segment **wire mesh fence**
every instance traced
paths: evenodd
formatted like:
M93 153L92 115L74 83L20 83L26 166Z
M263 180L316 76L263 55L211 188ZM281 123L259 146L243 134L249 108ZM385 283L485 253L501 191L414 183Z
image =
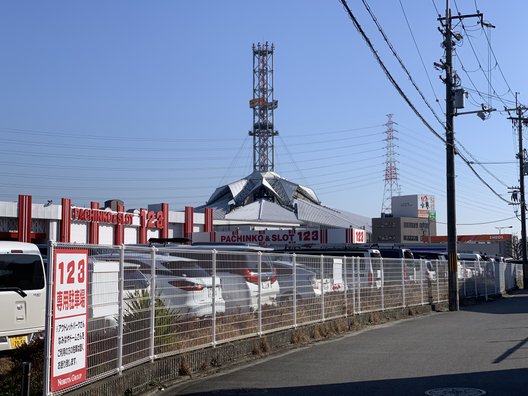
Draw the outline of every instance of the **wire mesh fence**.
M87 375L87 382L92 382L139 364L166 356L298 326L361 313L445 302L448 296L447 261L279 254L272 251L259 251L240 246L218 251L202 246L107 246L56 244L51 249L87 249L88 255ZM517 275L510 269L499 265L481 270L462 261L459 273L460 296L495 294L501 287L497 273L508 273L506 282L513 283ZM54 264L49 264L48 280L53 279ZM48 324L53 316L51 309L48 313Z

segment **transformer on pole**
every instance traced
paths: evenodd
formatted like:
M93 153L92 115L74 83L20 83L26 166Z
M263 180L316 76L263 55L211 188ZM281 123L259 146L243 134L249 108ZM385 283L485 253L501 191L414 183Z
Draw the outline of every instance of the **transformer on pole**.
M388 120L385 126L387 127L385 140L386 142L386 162L385 175L384 179L385 181L382 205L381 214L381 218L392 214L392 210L391 206L392 202L392 197L395 195L400 195L400 189L399 182L395 149L394 140L397 139L394 134L396 132L394 128L394 123L392 119L393 114L387 114Z
M264 44L253 45L253 98L248 102L253 111L253 129L248 134L253 137L253 170L261 172L274 171L274 137L279 134L274 128L274 110L278 105L278 101L274 99L273 78L273 54L274 48L273 44L269 45L267 42Z

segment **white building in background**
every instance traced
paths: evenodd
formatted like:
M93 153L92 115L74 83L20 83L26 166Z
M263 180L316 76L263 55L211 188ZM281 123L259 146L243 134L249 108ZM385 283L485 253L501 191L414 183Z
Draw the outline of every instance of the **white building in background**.
M133 209L126 209L124 202L117 200L106 201L102 208L98 202L91 202L90 208L74 206L69 198L62 198L60 204L46 203L47 204L33 203L31 195L19 195L17 202L0 202L0 239L39 243L54 241L77 243L104 244L125 244L146 243L151 238L192 238L192 232L213 232L213 226L212 209L199 213L194 213L193 207L186 207L184 211L170 211L167 203L149 205L145 208Z

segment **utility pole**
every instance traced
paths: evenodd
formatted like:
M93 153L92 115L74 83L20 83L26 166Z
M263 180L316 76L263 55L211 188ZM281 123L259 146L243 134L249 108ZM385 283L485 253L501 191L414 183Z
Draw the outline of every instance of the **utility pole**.
M528 118L522 116L526 109L518 104L517 97L517 92L516 94L516 105L515 109L505 109L509 111L514 110L516 111L516 117L509 117L518 130L518 142L519 150L517 157L519 160L519 184L520 196L521 224L521 232L522 246L521 244L523 275L523 288L528 290L528 269L527 246L526 235L527 237L526 224L526 209L524 176L526 175L525 168L525 150L523 149L522 126L528 122Z
M445 70L445 79L443 79L446 86L446 177L447 200L448 266L448 289L449 311L459 311L457 238L456 224L455 161L454 118L457 114L456 109L464 106L455 105L455 95L457 90L459 95L462 93L459 87L458 79L452 63L454 39L459 40L461 36L452 32L452 20L456 19L460 20L471 17L477 17L482 20L482 13L467 15L462 15L452 16L449 6L449 0L446 0L446 4L445 17L439 17L438 20L442 23L444 39L443 45L445 50L445 61L438 65ZM462 114L477 113L477 112L457 113Z
M459 311L458 280L458 267L457 242L456 223L455 164L454 125L454 94L453 90L454 82L454 74L452 62L452 53L453 47L452 34L451 13L448 0L446 0L446 15L445 40L446 60L445 64L446 76L445 82L446 88L446 166L447 208L448 256L448 289L449 311Z

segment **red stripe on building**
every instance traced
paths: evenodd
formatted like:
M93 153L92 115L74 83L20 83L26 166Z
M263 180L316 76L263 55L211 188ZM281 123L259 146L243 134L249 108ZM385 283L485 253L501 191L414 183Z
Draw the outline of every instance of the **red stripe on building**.
M92 244L99 244L99 223L96 221L91 221L89 224L89 243ZM97 202L91 202L91 209L99 209L101 205Z
M71 199L67 198L62 198L61 203L61 212L62 216L61 218L60 235L60 242L70 242L71 218Z
M328 242L328 230L326 228L322 228L321 226L320 231L320 235L321 235L320 239L320 243L324 244Z
M205 217L204 232L212 232L213 230L213 208L205 208Z
M138 240L140 244L146 244L147 242L147 209L142 208L141 210L140 208L140 223Z
M114 229L114 243L115 245L119 245L124 243L124 218L122 222L118 220L117 224L115 224ZM118 204L117 207L117 213L119 219L119 216L124 216L124 205Z
M194 227L194 208L192 207L185 207L185 214L184 233L184 237L187 238L192 238L192 235Z
M32 196L28 195L19 195L18 206L18 241L25 242L31 242L32 213Z
M169 220L169 207L168 203L162 203L161 205L161 209L163 213L163 228L161 228L160 233L160 237L163 238L168 238L169 234L168 230Z

